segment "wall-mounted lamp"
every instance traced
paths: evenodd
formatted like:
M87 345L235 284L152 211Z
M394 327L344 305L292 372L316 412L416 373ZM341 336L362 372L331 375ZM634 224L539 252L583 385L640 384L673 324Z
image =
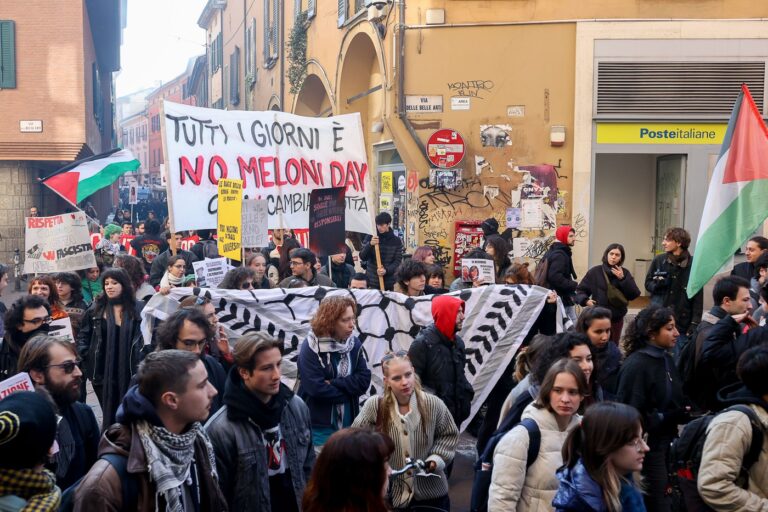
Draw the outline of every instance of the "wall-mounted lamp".
M566 140L566 126L552 126L550 130L550 145L556 147L563 146Z

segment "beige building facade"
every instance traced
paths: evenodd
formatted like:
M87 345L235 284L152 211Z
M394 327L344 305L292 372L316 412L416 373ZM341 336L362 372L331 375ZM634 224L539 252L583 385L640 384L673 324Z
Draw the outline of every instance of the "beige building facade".
M504 0L341 1L336 3L210 0L198 22L207 31L210 105L230 109L281 110L309 116L328 116L356 112L361 115L378 210L389 210L409 252L421 245L431 245L449 274L454 268L454 256L483 218L496 217L503 232L509 225L515 256L536 260L552 240L555 226L572 223L576 230L575 262L579 276L599 261L607 242L622 242L627 247L627 267L639 273L658 247L659 232L673 224L685 226L695 238L713 158L718 153L722 131L742 81L748 83L764 115L768 5L744 0L706 0L699 2ZM444 146L428 144L438 130L447 130L465 153L460 161L439 160ZM715 133L711 138L649 138L665 133Z

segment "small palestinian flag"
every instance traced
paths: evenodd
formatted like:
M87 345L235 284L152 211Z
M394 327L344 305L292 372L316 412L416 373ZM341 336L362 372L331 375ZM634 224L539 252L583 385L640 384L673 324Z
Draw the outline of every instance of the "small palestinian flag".
M700 225L687 291L689 297L693 297L702 287L730 261L734 253L768 217L768 136L768 130L747 86L743 84L732 113L717 163L710 182Z
M43 179L42 183L70 202L75 205L99 190L113 184L123 173L136 171L140 166L139 160L128 150L119 148L108 152L73 162Z

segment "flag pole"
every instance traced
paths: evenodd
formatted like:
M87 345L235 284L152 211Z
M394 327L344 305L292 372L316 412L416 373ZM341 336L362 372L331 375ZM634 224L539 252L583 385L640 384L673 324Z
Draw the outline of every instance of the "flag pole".
M44 185L52 191L67 203L83 213L87 219L96 224L100 227L102 226L98 220L91 217L81 208L77 204L73 203L67 198L61 194L53 188L47 185L43 179L39 178L38 177L38 181L43 185Z

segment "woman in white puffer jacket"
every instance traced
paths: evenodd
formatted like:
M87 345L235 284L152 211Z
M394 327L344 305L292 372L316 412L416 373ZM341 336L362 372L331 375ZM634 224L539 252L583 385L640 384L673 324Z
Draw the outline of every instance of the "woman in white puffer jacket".
M524 425L518 425L510 430L499 443L494 453L492 479L489 491L488 512L536 512L553 510L552 502L560 485L555 472L563 465L562 448L568 433L580 422L579 408L589 389L586 379L578 364L571 360L562 359L553 364L543 380L537 400L525 409L521 418L533 420L540 434L540 450L534 461L528 468L527 464L529 441L529 431Z

